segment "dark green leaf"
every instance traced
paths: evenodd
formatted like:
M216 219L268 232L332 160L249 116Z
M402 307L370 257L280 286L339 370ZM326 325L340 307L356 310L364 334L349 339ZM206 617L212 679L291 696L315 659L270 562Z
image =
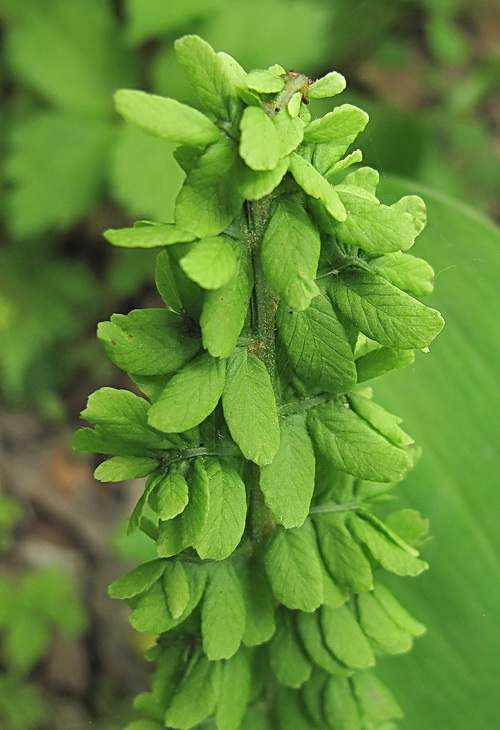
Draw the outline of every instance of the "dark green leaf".
M171 262L168 251L163 251L157 256L155 272L155 282L159 293L167 307L178 313L182 312L183 306L175 279Z
M275 627L273 597L267 578L260 564L249 562L247 566L247 572L242 577L243 592L246 611L246 620L243 641L248 647L259 645L269 640L274 633Z
M325 642L328 647L341 662L354 669L363 669L375 665L375 659L368 640L362 631L353 614L347 606L334 609L324 605L321 610L321 625Z
M310 677L312 666L299 643L293 626L289 612L283 612L280 625L270 644L270 660L271 666L279 682L287 686L298 688Z
M222 673L221 691L216 712L216 721L218 730L238 730L249 701L251 676L249 661L245 652L241 648L234 656L224 662Z
M189 666L165 715L165 723L180 730L188 730L199 724L214 712L219 698L221 682L221 664L217 662L211 662L201 654L195 664Z
M373 579L370 564L361 548L347 529L345 525L345 516L341 514L329 513L331 514L318 514L314 522L318 537L318 541L325 566L342 589L358 593L373 589Z
M167 474L162 474L155 478L155 482L150 494L148 501L151 507L161 520L168 520L172 519L181 513L185 508L188 503L189 497L189 488L182 470L173 465Z
M362 728L358 707L355 699L352 693L351 686L347 679L340 677L331 677L327 682L324 695L324 707L325 715L328 719L328 726L337 730L361 730Z
M314 663L330 674L341 676L347 676L352 673L349 669L335 658L326 645L324 641L319 621L320 612L316 611L312 613L305 613L301 612L296 615L298 632L307 653Z
M236 653L240 645L245 627L245 608L241 583L232 563L222 562L212 567L204 597L201 615L201 629L204 651L210 660L228 659Z

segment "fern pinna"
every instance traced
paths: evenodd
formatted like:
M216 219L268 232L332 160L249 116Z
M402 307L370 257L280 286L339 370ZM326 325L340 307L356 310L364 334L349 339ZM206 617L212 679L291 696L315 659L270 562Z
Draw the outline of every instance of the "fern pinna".
M423 200L411 195L387 206L376 198L378 172L360 165L361 151L346 152L369 119L363 111L350 104L336 105L321 118L312 119L307 102L341 94L346 80L335 71L315 81L278 65L246 73L230 55L216 52L198 36L185 36L176 42L176 54L204 110L136 90L118 90L115 104L120 115L145 131L177 144L174 156L187 175L176 200L174 224L140 221L131 228L106 231L105 238L116 247L159 248L155 282L165 306L117 314L99 326L98 336L111 360L128 373L141 394L105 387L91 395L82 417L94 426L77 432L74 448L113 455L95 471L101 482L146 477L145 489L130 518L129 530L143 530L156 544L158 558L140 565L110 586L110 595L128 602L132 627L159 636L147 658L156 663L151 692L138 695L135 705L145 718L131 722L129 730L170 728L267 729L390 730L401 710L373 671L377 654L406 652L424 629L378 580L383 570L414 577L427 567L415 548L426 522L410 509L381 521L372 511L411 467L418 450L395 417L373 401L369 381L413 362L415 350L425 350L444 325L440 314L414 298L431 292L434 272L426 262L406 253L426 223Z

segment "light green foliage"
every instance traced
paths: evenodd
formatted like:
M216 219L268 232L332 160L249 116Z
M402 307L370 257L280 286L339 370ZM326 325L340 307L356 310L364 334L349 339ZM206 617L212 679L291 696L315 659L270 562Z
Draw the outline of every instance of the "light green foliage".
M159 634L151 695L139 695L136 707L152 721L187 730L208 722L220 730L267 730L275 721L280 730L332 727L341 730L380 730L401 713L377 679L362 679L378 654L406 652L424 629L373 576L381 568L400 575L416 576L427 567L417 552L426 528L419 515L392 516L390 527L373 514L373 503L405 476L414 460L413 440L400 428L400 419L376 404L361 383L413 363L414 349L425 349L443 327L442 316L413 297L430 291L433 270L423 261L405 253L426 223L421 198L409 195L387 207L375 197L379 174L367 167L345 174L362 156L347 149L368 122L366 113L347 103L314 120L302 100L335 96L344 89L345 79L334 71L313 84L303 75L277 66L249 71L195 35L177 40L174 51L193 88L197 107L138 91L122 90L115 95L119 113L138 127L178 145L174 157L187 175L175 202L174 223L140 221L132 228L110 230L105 234L112 245L159 249L155 279L166 308L137 310L100 324L99 337L112 361L131 375L146 397L105 387L92 396L82 416L95 426L76 435L75 447L114 455L97 469L97 478L115 480L148 475L144 490L129 520L129 531L140 529L154 541L158 557L111 584L110 594L130 602L130 624L139 631ZM137 38L148 36L150 8L129 4ZM276 698L266 695L270 682L277 682Z

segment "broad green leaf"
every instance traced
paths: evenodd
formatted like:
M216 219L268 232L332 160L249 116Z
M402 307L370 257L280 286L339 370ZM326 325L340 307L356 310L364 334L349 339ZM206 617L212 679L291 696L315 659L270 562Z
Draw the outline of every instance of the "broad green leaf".
M155 646L152 651L155 655L156 662L155 671L151 678L151 687L152 691L149 696L152 698L156 705L156 710L164 728L163 718L166 706L168 707L174 695L181 676L185 668L185 648L181 642L169 642L168 646L164 645L159 651L159 646ZM141 710L137 705L137 697L134 701L134 705L137 709ZM146 714L145 710L142 710Z
M240 129L241 133L239 149L240 156L252 170L273 170L278 163L280 156L280 142L276 128L271 119L262 108L254 106L247 106L244 111L240 123Z
M198 146L210 145L220 139L221 133L213 123L201 112L174 99L170 99L138 90L120 89L114 94L115 106L119 114L129 122L134 124L147 133L165 140L179 144Z
M205 461L205 467L208 479L209 505L205 526L195 545L198 555L203 559L224 560L235 550L241 539L245 525L247 508L246 493L245 486L238 472L233 465L226 461L208 457Z
M313 528L309 522L305 522L301 527L288 530L276 529L267 547L264 560L267 574L269 578L274 595L286 607L303 611L313 611L323 602L322 576L317 547Z
M234 242L233 246L237 262L237 271L232 280L225 286L218 290L205 293L200 321L203 345L213 357L229 357L233 351L245 322L250 298L253 286L253 271L251 262L245 247L238 242Z
M349 669L335 658L324 642L323 636L319 621L320 614L319 610L312 613L307 613L301 612L296 615L297 627L302 643L311 660L318 666L330 674L341 676L347 676L352 673Z
M290 687L299 688L311 675L312 666L299 643L289 612L283 612L280 625L270 644L270 663L276 677L280 683Z
M329 513L331 514L319 514L315 517L314 522L322 558L328 571L341 588L356 593L372 590L373 586L373 580L370 564L359 544L355 541L345 525L345 516L341 514Z
M320 173L327 177L331 174L333 166L339 161L360 132L364 130L368 121L368 115L363 110L348 104L344 104L337 107L323 117L312 122L305 129L305 140L316 144L313 156L313 163Z
M94 472L94 477L100 481L105 482L110 482L121 481L145 477L156 469L158 465L158 461L147 457L142 457L131 456L127 457L123 456L116 456L106 461L101 463Z
M189 242L194 240L195 236L191 233L182 230L178 228L173 224L154 224L152 225L143 225L129 228L115 229L108 229L103 234L107 241L113 245L128 248L149 248L162 247L181 242Z
M263 493L266 504L278 522L286 528L297 527L303 524L308 515L310 503L314 491L315 459L312 444L306 429L304 413L282 419L280 426L280 443L279 448L272 462L268 465L261 468L260 483L260 488Z
M162 578L163 588L165 595L168 608L173 618L176 619L183 615L188 605L190 597L190 587L183 563L179 560L175 560L166 562L165 570Z
M338 659L349 667L356 669L365 669L375 664L375 659L368 640L364 634L350 609L346 605L337 609L332 609L327 606L323 606L320 612L322 629L325 643Z
M245 630L243 636L243 641L245 645L250 647L262 644L269 640L275 631L274 607L274 601L267 577L260 564L248 562L246 574L242 575L242 583L246 614Z
M365 544L373 558L381 564L385 569L398 575L407 575L414 576L418 575L428 567L427 563L415 556L416 551L406 545L391 531L380 523L374 523L373 518L367 519L368 515L362 516L350 515L348 519L348 526L357 540Z
M268 70L256 69L247 74L245 81L247 87L261 93L273 93L281 91L284 87L285 83L284 80L277 75Z
M140 309L131 311L128 315L113 314L110 322L101 322L98 327L98 338L109 357L114 363L131 374L144 375L162 375L172 373L183 367L196 353L200 348L199 339L188 328L184 319L173 312L162 309Z
M287 157L285 157L279 161L277 165L273 170L259 171L253 170L243 164L238 172L238 180L237 184L239 193L247 200L257 200L270 194L279 184L287 172L289 161Z
M113 598L120 599L127 599L142 593L146 590L161 577L166 566L166 561L159 559L147 562L138 566L125 575L115 581L109 586L108 591L109 595Z
M233 180L233 169L236 159L236 149L233 142L226 138L223 138L209 147L199 159L196 167L189 173L177 198L175 208L175 221L176 225L191 232L200 238L218 235L229 225L239 212L243 201Z
M380 179L380 175L378 171L370 167L361 167L348 174L345 178L343 184L360 188L361 188L372 195L375 196Z
M155 483L151 491L148 501L151 507L161 520L168 520L172 519L181 513L185 508L189 499L189 490L187 482L181 469L172 466L167 474L162 474L155 479Z
M261 466L270 463L276 454L279 445L280 435L276 403L270 376L264 363L253 353L244 348L236 348L228 363L222 401L224 414L231 436L238 445L246 458Z
M156 286L160 295L167 307L178 313L182 312L183 306L175 279L171 262L168 251L162 251L157 257L155 271L155 280Z
M331 405L322 405L309 412L309 425L315 444L324 457L341 470L359 478L377 482L390 482L402 480L411 465L407 452L395 446L373 429L349 408Z
M215 408L223 391L225 378L225 363L214 359L209 354L203 354L198 357L179 370L171 379L157 401L151 407L148 418L149 424L160 431L168 433L183 432L199 424L209 416Z
M324 597L324 603L332 608L337 608L343 605L349 599L349 593L345 588L341 588L339 584L335 581L325 565L322 566Z
M389 691L373 672L369 671L364 671L355 673L352 680L354 693L359 703L363 716L372 722L377 724L385 721L403 717L402 711Z
M414 362L415 358L415 353L411 350L399 350L387 347L383 347L371 351L356 360L357 378L358 383L364 382L396 370L406 367Z
M234 656L224 662L222 670L221 690L215 717L218 730L238 730L249 701L251 678L251 670L246 653L240 649Z
M181 267L189 278L205 289L219 289L228 283L235 274L237 262L232 247L226 238L220 236L201 239L179 262Z
M356 384L356 371L353 355L346 332L328 299L321 294L312 299L310 306L304 311L292 311L282 305L278 308L277 319L278 331L288 353L291 363L299 376L318 389L333 393L342 393L351 389Z
M221 683L221 664L217 662L211 662L201 654L195 664L189 666L179 685L171 704L165 715L165 723L170 726L182 730L188 730L199 724L214 712L219 698Z
M387 588L380 584L375 585L374 597L396 624L413 636L418 637L425 633L426 629L424 625L411 616L405 608L401 605Z
M167 609L166 600L161 581L155 581L146 591L142 593L129 616L129 620L132 626L139 632L149 632L158 634L168 630L171 625L171 617Z
M413 439L400 428L401 418L390 413L381 406L370 399L358 393L353 393L348 396L350 406L356 414L362 418L373 428L395 445L404 448L413 443Z
M309 195L322 203L332 218L336 221L345 221L347 217L347 212L338 194L335 190L320 172L310 163L298 154L294 152L290 158L290 170L298 185Z
M210 660L228 659L236 653L240 645L245 627L245 608L241 583L233 565L227 562L222 562L212 567L209 577L208 585L205 591L201 614L201 631L203 639L203 649Z
M343 314L355 324L367 336L383 345L400 349L421 349L427 347L441 330L444 324L443 319L438 311L428 307L388 282L380 276L363 271L346 271L333 278L329 291L335 303Z
M299 693L291 689L280 686L278 689L278 703L280 723L289 730L317 730L318 726L314 724L311 718L307 714Z
M370 265L374 272L381 276L400 289L415 296L426 296L432 293L434 286L434 280L435 276L434 271L430 264L424 260L408 254L404 254L400 252L396 252L371 260Z
M283 110L272 118L273 123L277 131L280 142L280 157L285 157L297 149L303 139L304 133L304 124L300 118L291 116L287 110Z
M342 92L346 86L345 78L337 72L331 72L313 82L309 90L309 98L326 98L334 96Z
M260 250L261 260L265 275L271 286L287 305L295 309L302 310L309 306L310 300L318 294L319 290L314 280L316 275L320 251L320 243L319 232L305 211L297 197L285 197L278 202L265 231Z
M327 682L324 695L324 708L325 714L329 721L330 726L338 730L361 730L362 728L359 710L357 703L353 695L350 683L344 678L331 677Z
M410 650L413 644L413 638L411 634L397 625L381 605L376 599L371 592L365 592L357 597L356 603L358 610L359 623L365 633L374 643L374 647L385 653L394 654L403 653Z

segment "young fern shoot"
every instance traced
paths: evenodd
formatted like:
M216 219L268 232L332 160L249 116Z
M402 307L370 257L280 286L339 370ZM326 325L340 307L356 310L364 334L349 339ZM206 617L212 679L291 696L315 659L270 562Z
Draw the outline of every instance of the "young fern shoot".
M116 315L99 326L98 336L111 360L128 373L142 395L106 387L92 394L82 415L92 426L76 433L74 448L113 455L95 471L101 482L147 477L144 492L130 517L129 530L143 530L156 544L158 558L140 565L110 586L110 596L128 601L132 627L159 636L148 658L156 663L151 692L138 695L135 705L146 719L131 722L129 730L210 727L220 730L295 729L372 730L392 727L401 710L373 671L377 654L406 652L425 628L407 613L379 579L383 570L414 577L428 566L403 536L425 532L425 522L416 512L394 513L387 525L374 514L374 506L410 470L418 450L395 417L373 401L368 381L414 362L414 350L426 349L444 325L440 314L414 298L432 291L433 271L426 262L406 253L426 223L425 203L413 195L386 206L375 197L379 173L361 165L361 151L347 152L369 118L352 104L335 105L323 118L311 119L308 99L335 97L346 87L343 77L335 71L316 81L277 65L246 73L230 55L216 52L198 36L185 36L176 42L176 55L197 95L201 111L176 101L135 90L119 90L115 97L118 113L145 131L178 145L174 156L187 175L176 201L174 223L140 221L131 228L106 231L105 238L115 246L159 249L155 282L165 306Z

